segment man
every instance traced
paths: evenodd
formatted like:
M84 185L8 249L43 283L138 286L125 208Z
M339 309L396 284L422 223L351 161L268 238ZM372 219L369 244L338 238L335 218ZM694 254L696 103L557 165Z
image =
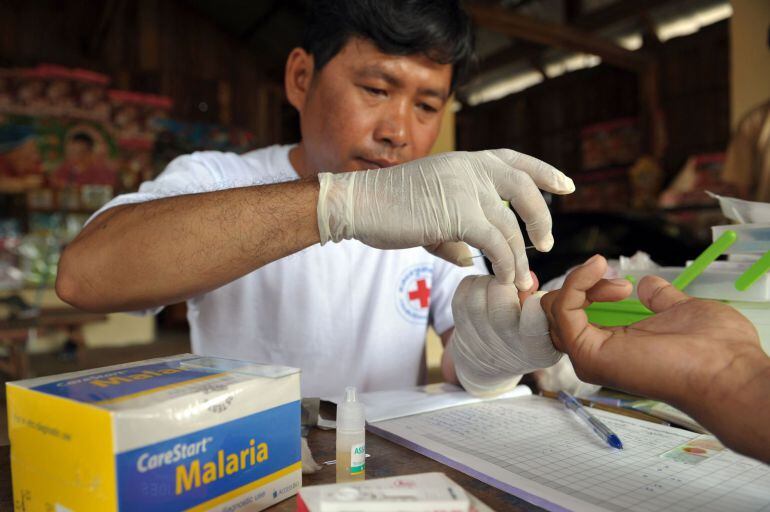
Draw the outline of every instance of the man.
M727 152L727 156L722 175L723 180L736 186L741 196L754 201L770 202L770 100L750 111L739 123L734 133Z
M99 211L61 257L56 290L63 299L83 309L102 311L150 309L187 299L194 352L301 367L304 396L338 394L345 385L355 385L363 391L412 386L420 382L425 331L430 322L447 344L454 330L450 302L457 284L466 274L483 272L481 267L460 268L428 253L420 245L452 262L470 264L469 253L462 240L486 252L500 281L514 295L533 286L516 217L500 201L507 198L526 223L531 241L542 251L552 247L551 220L538 187L559 194L575 190L570 179L544 163L508 150L447 154L424 159L437 137L442 114L455 84L461 79L472 55L471 26L457 1L328 0L312 2L305 42L288 56L285 78L286 96L300 114L302 140L295 146L274 146L240 156L207 151L177 158L156 180L143 184L138 193L118 197ZM519 378L513 374L501 385L509 386ZM503 307L515 310L519 305L510 300ZM487 316L485 311L476 311L473 318Z
M649 276L640 281L638 289L639 300L655 314L649 318L626 327L603 328L589 324L584 309L593 301L621 301L631 293L631 285L626 279L608 280L602 279L607 267L606 259L596 255L567 276L563 288L545 295L541 302L551 328L551 337L556 348L568 354L580 378L595 383L662 400L679 408L692 416L730 448L770 463L770 410L766 406L770 392L770 358L763 352L753 325L736 310L725 304L691 298L659 277Z

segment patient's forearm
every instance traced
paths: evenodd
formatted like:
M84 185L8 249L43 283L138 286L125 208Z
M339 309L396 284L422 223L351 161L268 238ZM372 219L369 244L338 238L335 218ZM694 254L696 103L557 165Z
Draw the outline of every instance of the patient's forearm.
M708 396L692 396L693 392L683 396L679 406L715 435L728 447L766 462L770 462L770 386L770 359L758 348L757 351L737 357L723 372L712 379L705 388L709 390Z

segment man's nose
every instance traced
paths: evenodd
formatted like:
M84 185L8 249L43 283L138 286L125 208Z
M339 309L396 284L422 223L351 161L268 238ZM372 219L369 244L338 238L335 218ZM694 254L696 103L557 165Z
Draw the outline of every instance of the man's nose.
M375 139L388 145L395 148L405 147L409 141L409 126L410 122L408 104L404 101L398 101L391 104L384 110L375 132Z

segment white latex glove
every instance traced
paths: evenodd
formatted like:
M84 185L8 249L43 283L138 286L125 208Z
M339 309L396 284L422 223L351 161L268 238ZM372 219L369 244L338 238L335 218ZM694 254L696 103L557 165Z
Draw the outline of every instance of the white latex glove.
M536 383L541 390L555 392L562 391L566 391L575 396L583 398L596 393L602 388L599 386L581 381L577 376L569 357L563 357L558 363L551 367L536 371L534 375Z
M537 249L548 252L553 245L551 216L539 188L557 194L566 194L574 191L573 181L553 167L532 157L506 149L475 152L455 152L440 154L388 168L337 174L319 173L320 190L317 211L321 244L353 238L375 248L394 249L421 246L453 263L469 265L467 247L455 242L465 242L483 251L490 260L498 279L505 284L515 282L520 289L528 289L532 285L523 237L513 212L502 204L501 198L509 201L526 224L529 237Z
M584 397L594 394L599 391L602 387L581 381L577 376L569 357L563 357L558 363L551 367L536 371L534 375L536 383L541 390L555 392L566 391L575 396ZM541 290L546 292L563 287L566 277L575 267L573 267L563 275L553 279L542 286ZM618 264L617 260L613 260L615 264L610 263L603 277L605 279L611 279L619 277L617 269Z
M533 294L520 306L517 290L514 286L499 283L487 274L463 278L453 297L452 305L455 327L449 346L459 381L468 392L478 396L494 396L507 391L517 384L523 374L542 368L552 367L564 356L553 345L550 338L548 321L539 303L544 291Z
M306 437L301 437L301 451L302 473L305 474L311 474L316 472L323 468L323 466L319 465L315 460L309 447L308 442Z

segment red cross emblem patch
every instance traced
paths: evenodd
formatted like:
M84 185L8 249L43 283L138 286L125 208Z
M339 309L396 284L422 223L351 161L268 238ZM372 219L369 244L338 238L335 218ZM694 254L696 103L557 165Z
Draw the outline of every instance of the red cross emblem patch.
M410 322L419 323L423 323L427 321L429 310L431 294L433 269L431 265L418 265L406 269L399 280L397 291L397 308L403 317Z
M414 301L415 300L419 302L420 308L426 308L429 306L430 296L430 289L427 285L426 279L418 279L416 283L416 289L409 292L409 299Z

